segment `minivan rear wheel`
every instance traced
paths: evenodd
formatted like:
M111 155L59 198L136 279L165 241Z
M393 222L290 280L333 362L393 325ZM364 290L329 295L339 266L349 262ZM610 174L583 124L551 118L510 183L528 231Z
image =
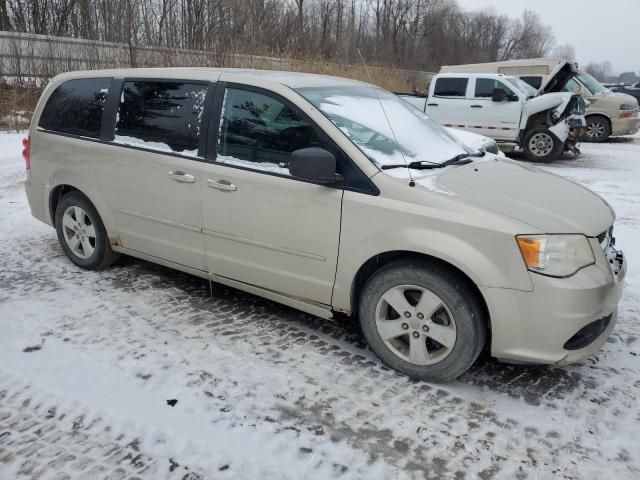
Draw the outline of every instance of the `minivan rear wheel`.
M93 204L83 195L76 190L63 196L57 204L55 215L55 226L59 242L66 256L75 264L83 268L91 270L99 270L112 264L119 258L119 254L111 249L105 227Z
M525 136L523 146L524 152L528 160L535 162L548 163L554 160L560 156L564 149L564 143L559 140L548 128L542 127L537 127L528 132Z
M454 379L470 368L482 350L486 337L485 314L472 285L460 274L439 264L419 263L404 261L387 265L374 274L365 285L359 303L360 324L364 335L370 347L382 361L392 368L415 379L431 381L446 381Z

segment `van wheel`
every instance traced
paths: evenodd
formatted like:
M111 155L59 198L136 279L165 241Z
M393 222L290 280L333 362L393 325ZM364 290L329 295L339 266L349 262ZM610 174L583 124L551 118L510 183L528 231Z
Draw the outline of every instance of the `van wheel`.
M559 157L562 152L565 144L559 140L551 131L544 127L537 127L528 132L525 136L524 141L523 148L526 156L529 161L548 163Z
M607 140L611 134L611 126L609 121L606 117L599 115L593 115L586 118L586 133L584 139L586 141L596 143L601 143Z
M59 242L65 254L74 264L89 270L97 270L107 267L117 261L119 254L112 251L104 225L94 206L85 196L75 191L64 195L57 205L55 216L55 225Z
M368 280L361 295L359 306L361 328L370 347L383 362L397 371L416 379L436 382L452 380L468 370L477 358L485 344L486 330L483 309L472 286L459 274L436 264L400 261L384 267Z

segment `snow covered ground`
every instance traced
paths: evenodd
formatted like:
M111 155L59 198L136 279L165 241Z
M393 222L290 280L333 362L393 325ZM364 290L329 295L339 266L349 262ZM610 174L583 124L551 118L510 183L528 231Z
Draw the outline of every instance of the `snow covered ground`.
M329 478L530 479L640 479L640 135L601 145L585 145L580 159L568 158L546 168L575 180L603 195L617 211L616 244L626 252L630 267L618 326L600 354L580 364L561 368L510 366L485 358L459 380L446 386L414 382L382 366L366 348L355 326L328 322L216 284L211 295L206 281L145 262L127 258L105 272L85 272L64 259L53 230L32 218L24 195L20 135L0 134L0 479L249 479L260 478L325 479Z

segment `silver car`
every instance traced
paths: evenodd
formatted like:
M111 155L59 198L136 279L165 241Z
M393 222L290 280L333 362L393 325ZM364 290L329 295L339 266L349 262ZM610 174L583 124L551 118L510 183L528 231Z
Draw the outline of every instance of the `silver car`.
M506 361L558 364L578 361L600 349L614 327L625 276L625 261L614 240L614 212L604 200L583 187L544 171L484 152L470 150L418 110L387 91L365 83L333 77L281 72L207 69L135 69L66 73L51 80L35 111L24 151L28 172L26 189L33 216L56 228L62 250L74 264L87 269L107 268L122 254L142 258L271 299L324 318L357 318L372 350L389 366L414 378L438 381L451 380L469 369L485 346L493 356Z

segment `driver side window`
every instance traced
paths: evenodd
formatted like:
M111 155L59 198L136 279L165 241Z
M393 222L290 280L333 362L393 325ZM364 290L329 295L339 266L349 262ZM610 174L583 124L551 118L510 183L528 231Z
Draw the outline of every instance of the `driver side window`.
M499 80L486 78L477 78L475 85L475 98L491 98L494 89L499 89L504 91L505 95L515 95L512 90Z
M325 148L313 127L292 108L272 96L248 90L230 88L226 89L217 144L217 155L216 162L284 175L290 175L288 166L291 153L296 150L309 147L318 147Z

